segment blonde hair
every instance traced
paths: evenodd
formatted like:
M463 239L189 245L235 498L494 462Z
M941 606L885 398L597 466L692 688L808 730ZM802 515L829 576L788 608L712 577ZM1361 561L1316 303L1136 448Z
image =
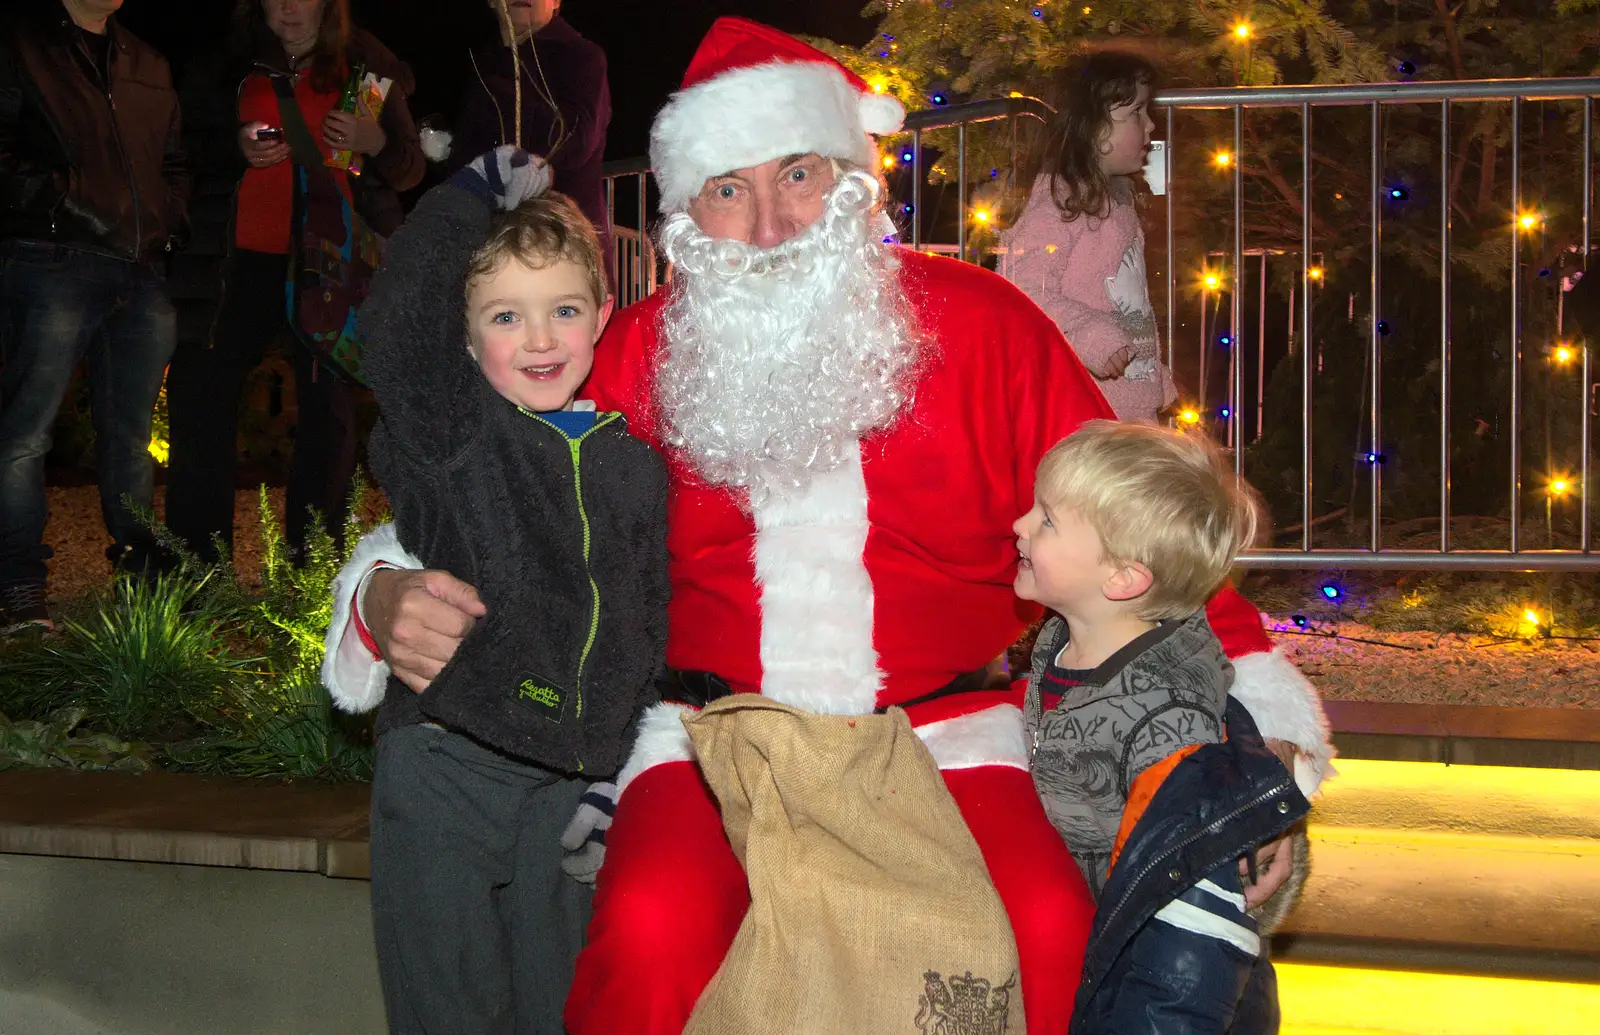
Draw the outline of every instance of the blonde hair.
M1147 425L1093 419L1048 451L1037 468L1036 495L1045 505L1078 514L1098 531L1105 560L1115 565L1142 564L1153 574L1152 587L1138 602L1138 617L1153 621L1182 618L1202 608L1226 578L1236 554L1255 542L1262 510L1256 492L1233 472L1227 456L1208 438Z
M469 265L466 283L469 290L476 280L493 273L509 260L516 260L531 269L543 269L559 261L571 261L583 267L597 306L610 297L600 242L594 227L570 199L558 193L547 192L527 200L511 211L496 213L487 238L474 253Z

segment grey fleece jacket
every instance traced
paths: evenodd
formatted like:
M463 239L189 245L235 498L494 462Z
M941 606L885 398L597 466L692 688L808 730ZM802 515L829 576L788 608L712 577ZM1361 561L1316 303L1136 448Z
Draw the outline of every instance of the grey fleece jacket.
M1097 899L1106 882L1113 848L1133 781L1147 768L1189 745L1219 743L1222 738L1222 717L1234 671L1202 610L1180 621L1166 622L1129 643L1091 672L1069 672L1053 665L1069 638L1066 621L1055 616L1043 627L1034 647L1025 714L1032 745L1031 773L1048 816L1069 847ZM1063 695L1048 711L1041 707L1045 692Z

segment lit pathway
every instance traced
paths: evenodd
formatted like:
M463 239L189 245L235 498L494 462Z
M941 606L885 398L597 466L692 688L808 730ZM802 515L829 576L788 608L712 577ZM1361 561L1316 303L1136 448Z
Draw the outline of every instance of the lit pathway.
M1424 961L1429 952L1466 954L1484 971L1526 969L1528 959L1562 959L1572 972L1600 978L1600 772L1524 769L1347 760L1338 763L1343 774L1313 813L1313 875L1291 927L1302 937L1278 966L1285 1035L1555 1035L1600 1033L1600 983L1392 970L1380 947L1345 966L1317 964L1319 941L1412 947Z

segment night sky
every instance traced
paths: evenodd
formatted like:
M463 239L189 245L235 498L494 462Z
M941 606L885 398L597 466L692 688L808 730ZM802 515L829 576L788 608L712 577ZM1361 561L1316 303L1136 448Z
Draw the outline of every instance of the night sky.
M860 18L864 0L564 0L561 13L576 29L607 51L614 113L608 144L609 158L625 158L644 154L649 123L669 92L675 88L701 36L717 16L728 15L751 17L793 32L823 36L845 43L862 44L873 32L873 22ZM413 66L419 85L411 106L416 117L453 113L463 80L470 70L466 57L470 42L493 30L487 0L351 0L355 19ZM166 53L180 76L185 58L195 47L215 45L225 31L231 0L127 0L121 16L130 28Z

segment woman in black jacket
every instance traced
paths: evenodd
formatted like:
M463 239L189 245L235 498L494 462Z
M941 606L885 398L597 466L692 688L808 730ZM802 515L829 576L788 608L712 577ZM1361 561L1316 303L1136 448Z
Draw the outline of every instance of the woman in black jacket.
M273 339L286 328L286 284L292 233L294 167L286 135L272 136L271 129L288 130L280 113L278 91L289 92L324 159L339 150L355 151L362 165L359 176L334 167L327 171L370 228L382 236L394 232L404 217L397 193L418 184L426 167L406 100L413 86L410 70L372 35L350 26L348 0L241 0L235 12L233 41L214 84L190 83L184 94L204 108L195 115L230 142L242 175L234 192L221 299L207 344L180 348L168 373L171 448L166 523L200 555L211 556L214 536L231 546L238 405L244 382ZM359 389L322 364L296 340L287 347L295 375L298 415L287 493L286 533L295 556L302 554L315 510L335 537L342 529L346 494L359 449L355 402ZM352 71L359 68L393 82L377 120L336 110Z

